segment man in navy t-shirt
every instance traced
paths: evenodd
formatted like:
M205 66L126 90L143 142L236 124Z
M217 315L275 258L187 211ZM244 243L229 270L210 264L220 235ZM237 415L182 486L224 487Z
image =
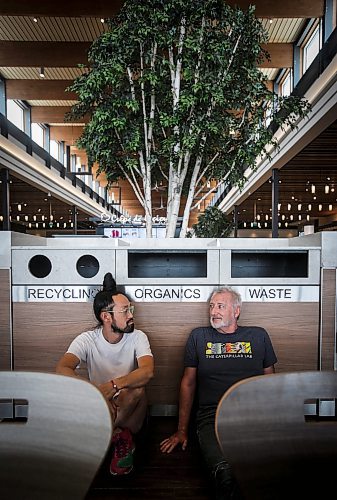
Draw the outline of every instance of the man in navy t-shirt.
M215 434L215 415L218 403L226 390L239 380L254 376L275 373L274 365L277 361L270 338L265 330L259 327L238 326L237 322L240 314L242 302L240 294L228 287L224 287L213 292L209 302L211 327L196 328L192 331L186 344L184 362L185 369L181 383L179 403L179 420L177 432L162 442L161 447L162 452L170 453L181 442L183 450L187 447L189 421L195 393L198 388L197 432L200 446L207 465L215 481L216 500L240 498L230 467L222 453Z

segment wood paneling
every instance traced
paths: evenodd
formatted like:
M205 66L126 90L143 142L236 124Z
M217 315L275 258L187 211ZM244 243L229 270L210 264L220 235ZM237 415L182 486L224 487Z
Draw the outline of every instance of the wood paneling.
M321 323L321 370L334 370L336 343L336 290L336 269L322 269L322 286L321 293L322 301L321 312L322 316Z
M9 370L11 367L11 319L10 315L11 305L10 269L0 269L0 370Z
M149 404L177 404L180 382L183 369L184 347L189 334L193 328L208 325L208 305L204 303L136 303L135 325L147 334L152 348L155 360L155 376L148 386ZM31 303L14 303L14 347L15 369L54 371L56 363L65 351L73 338L83 331L93 328L96 322L92 312L92 305L72 303L63 304ZM319 304L307 303L244 303L240 320L240 325L256 325L264 327L270 335L278 358L276 370L281 372L317 369L318 355Z
M51 16L60 17L81 17L85 16L100 17L107 17L115 15L120 9L125 0L100 0L93 2L90 0L72 0L71 2L67 0L60 0L56 2L49 2L45 3L38 0L14 0L11 2L2 4L0 10L1 15L23 16L21 15L47 17Z
M14 366L16 370L38 370L50 372L54 372L56 364L74 338L83 331L93 328L96 323L92 310L92 304L86 303L69 303L65 304L49 303L13 303Z
M76 100L78 95L73 92L66 92L66 88L72 85L73 81L69 80L38 80L6 80L6 95L8 99L39 100Z
M244 10L248 9L249 6L253 4L256 10L255 10L257 17L268 17L272 18L302 17L306 18L313 17L321 17L324 13L324 0L302 0L296 3L291 0L285 0L281 2L276 2L273 0L257 0L252 3L251 0L227 0L228 5L237 5Z
M264 59L259 65L259 67L264 68L291 68L293 65L293 45L286 43L274 43L261 46L269 53L270 60Z
M87 54L91 44L87 42L42 42L36 41L32 42L28 41L23 42L19 41L6 41L0 41L0 66L17 67L45 66L52 67L75 67L80 63L87 64L88 60Z
M60 141L64 141L71 144L71 145L75 144L83 132L83 126L70 125L72 126L50 126L50 136L51 140Z
M46 123L51 122L60 123L65 122L65 115L71 111L71 107L65 106L52 107L46 106L36 106L31 109L31 119L33 123Z
M307 370L316 370L318 366L319 317L319 303L304 303L297 302L293 303L244 303L240 320L240 325L256 325L264 327L270 335L278 360L278 362L275 367L277 372L283 372Z
M29 16L54 16L81 17L85 16L100 17L110 17L115 15L119 12L124 0L102 0L94 2L90 0L72 0L71 2L64 0L60 0L57 2L42 2L38 0L13 0L10 2L3 2L0 9L0 14L5 15L20 16L24 15ZM324 4L323 0L302 0L298 2L294 2L291 0L285 0L281 2L275 2L271 0L257 0L253 3L256 7L256 15L260 17L321 17L324 12ZM231 5L238 5L243 9L247 9L251 4L251 0L228 0L227 3Z

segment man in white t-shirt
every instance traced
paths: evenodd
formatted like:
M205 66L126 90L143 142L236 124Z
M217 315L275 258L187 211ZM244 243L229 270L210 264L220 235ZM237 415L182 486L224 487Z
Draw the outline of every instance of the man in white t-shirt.
M84 332L74 339L67 351L57 364L56 372L67 376L78 376L75 369L82 363L86 363L90 381L97 386L109 403L114 422L114 429L112 441L113 447L113 454L110 469L111 474L120 475L129 473L133 467L133 458L134 446L132 435L140 430L146 414L147 406L145 386L153 376L154 368L153 357L147 336L140 330L134 328L133 312L134 308L124 294L118 292L111 273L107 273L104 279L103 290L98 292L94 300L94 312L99 324L94 330Z

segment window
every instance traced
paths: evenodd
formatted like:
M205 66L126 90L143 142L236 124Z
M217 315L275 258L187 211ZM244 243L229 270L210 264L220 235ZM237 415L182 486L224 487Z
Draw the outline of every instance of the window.
M7 118L17 127L23 131L24 131L24 109L23 107L18 101L9 99L7 101Z
M50 153L55 159L59 160L59 142L54 140L50 140Z
M36 123L32 123L31 128L32 140L37 143L37 144L43 148L44 146L44 129L41 125Z
M319 26L318 24L303 47L303 74L307 70L319 52L320 48L320 33Z
M280 84L280 92L282 97L285 97L290 95L292 91L292 72L293 71L289 70L283 79Z

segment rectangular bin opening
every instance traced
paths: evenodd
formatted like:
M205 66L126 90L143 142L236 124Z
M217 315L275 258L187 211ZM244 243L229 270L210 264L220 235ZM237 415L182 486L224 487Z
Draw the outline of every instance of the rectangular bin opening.
M279 277L298 278L308 278L308 251L286 252L271 252L251 251L249 252L231 251L231 276L234 278L242 278L246 277L259 278L275 278Z
M128 278L182 278L207 277L207 251L183 252L143 252L140 251L136 252L128 252Z

